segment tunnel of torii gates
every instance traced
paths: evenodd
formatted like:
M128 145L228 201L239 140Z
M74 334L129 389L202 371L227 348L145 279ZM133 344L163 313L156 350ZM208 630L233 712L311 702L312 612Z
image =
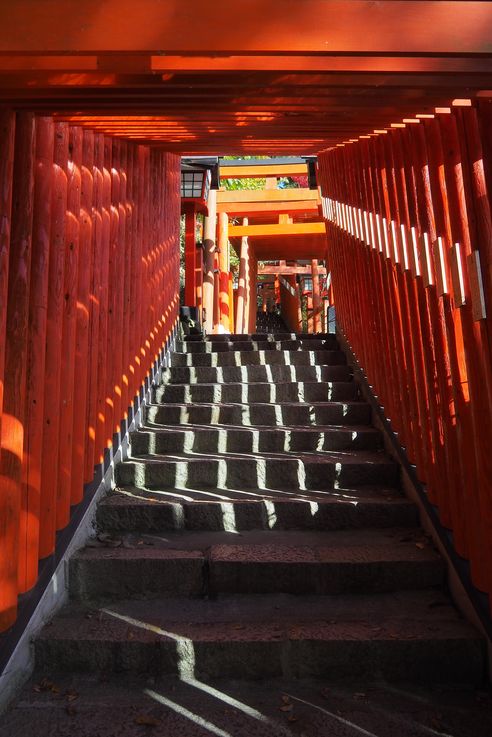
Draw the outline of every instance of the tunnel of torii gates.
M487 2L324 0L216 0L212 4L196 0L17 0L0 6L0 337L1 479L0 506L0 630L10 628L30 593L49 578L102 477L173 338L179 311L180 155L317 156L318 192L311 193L322 212L311 218L302 197L271 220L261 219L254 201L237 200L228 192L217 192L218 236L211 202L204 241L218 242L219 304L227 305L222 244L228 236L236 249L250 249L245 284L255 279L254 260L324 260L331 275L340 341L351 349L416 471L436 516L485 601L492 594L492 360L492 225L490 203L492 183L492 5ZM251 289L244 289L244 303L231 312L234 330L251 330L255 319ZM303 253L294 245L312 239L319 245ZM210 288L211 263L207 261L204 289ZM288 193L270 190L271 202ZM281 277L294 286L293 273Z
M271 312L278 308L286 327L293 332L328 332L327 314L332 294L330 277L324 265L327 251L327 241L318 188L312 190L305 187L279 188L277 183L286 177L303 185L308 183L308 165L301 159L270 159L252 163L248 160L221 161L220 180L233 179L240 184L250 178L265 179L265 189L211 189L205 202L197 198L182 198L182 211L185 217L185 305L197 308L198 319L208 333L255 333L258 309ZM231 243L239 259L239 267L235 275L230 267L230 251ZM202 232L197 239L197 214L201 210L205 215ZM304 296L307 321L303 324L302 301Z

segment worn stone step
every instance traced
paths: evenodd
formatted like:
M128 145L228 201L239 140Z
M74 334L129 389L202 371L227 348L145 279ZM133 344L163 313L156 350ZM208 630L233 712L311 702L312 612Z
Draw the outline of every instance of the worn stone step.
M302 734L312 737L359 737L371 735L383 737L426 737L446 734L455 737L482 737L492 734L492 714L490 693L466 683L440 683L436 685L417 676L425 662L417 663L410 673L414 682L390 687L372 659L374 678L367 672L371 663L364 658L360 680L356 673L336 683L331 672L327 678L317 680L289 677L266 679L260 681L226 678L200 678L198 674L164 675L158 677L149 672L131 673L127 669L103 679L99 671L74 673L50 669L50 677L58 692L38 690L44 673L38 671L27 684L15 706L1 717L0 737L22 737L32 733L32 724L36 724L36 737L54 737L53 725L56 724L56 737L141 737L146 733L172 737L291 737ZM76 702L67 708L60 694L69 694ZM148 728L140 722L149 720ZM114 670L119 670L116 657Z
M252 489L320 489L333 488L338 485L346 486L377 485L396 485L398 478L398 466L383 453L357 452L333 452L327 451L323 454L316 453L278 454L273 453L235 454L231 453L186 455L182 454L142 456L136 459L130 459L118 465L115 470L116 483L123 485L132 485L149 488L178 486L184 488L188 486L219 487L227 488L241 486Z
M171 366L219 366L272 365L276 364L285 365L333 365L346 364L345 354L340 350L300 350L296 351L280 350L233 351L195 354L174 352L171 356Z
M215 383L274 382L298 381L302 382L319 381L349 381L352 377L352 369L346 365L324 366L254 365L241 366L211 367L202 366L192 367L181 367L175 366L163 369L161 373L161 384L195 384L200 383L211 384Z
M218 428L205 425L194 425L191 430L171 425L164 429L149 429L144 427L130 434L132 456L151 454L223 452L232 452L247 453L312 451L378 450L381 446L381 437L379 432L370 426L326 427L259 428L240 427Z
M227 593L262 593L328 594L371 593L442 586L445 568L442 560L423 537L415 537L406 529L392 528L383 530L295 531L206 532L168 533L161 535L122 536L119 547L106 547L106 542L85 548L74 555L70 561L69 589L72 599L80 601L106 601L124 598L170 595L200 596Z
M290 339L274 340L265 340L259 341L251 339L247 339L231 341L208 341L192 342L176 341L175 347L175 351L179 353L208 353L234 351L279 350L300 351L307 347L310 350L315 350L332 349L338 347L333 341L326 341L322 339L301 340L296 338Z
M198 335L189 335L183 337L183 342L208 342L212 343L221 342L245 342L249 341L260 342L275 342L287 340L295 340L304 342L317 341L321 340L331 343L334 347L338 347L338 342L335 334L327 333L316 333L318 334L303 333L275 332L272 333L234 334L211 334L206 336Z
M259 403L332 401L354 400L358 395L358 385L352 381L320 382L250 383L206 384L174 384L160 385L154 390L152 400L157 403L202 403Z
M161 489L153 491L127 487L117 488L100 503L97 510L98 529L108 532L160 532L168 530L180 530L243 531L256 529L271 530L334 530L347 528L412 527L418 523L417 507L394 489L366 488L339 489L330 491L294 492L290 494L283 491L267 493L244 489L235 490L217 489Z
M309 403L231 403L191 405L182 403L150 404L145 409L145 424L165 425L172 424L187 426L198 424L219 425L289 427L293 426L342 425L360 425L369 424L371 417L371 408L365 401L333 402Z
M149 601L122 601L95 609L76 606L68 608L40 633L34 644L38 673L58 671L145 674L152 675L179 674L183 677L204 680L217 677L242 679L273 678L326 678L332 681L366 679L366 684L379 680L428 683L480 683L483 677L485 656L483 644L473 629L462 621L440 592L413 591L379 595L296 597L287 595L253 596L226 596L213 600L172 599Z

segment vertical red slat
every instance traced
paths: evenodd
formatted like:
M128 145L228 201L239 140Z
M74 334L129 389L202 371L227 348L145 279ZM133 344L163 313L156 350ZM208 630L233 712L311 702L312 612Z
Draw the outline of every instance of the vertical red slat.
M52 186L49 272L49 288L48 292L44 404L43 448L42 459L39 558L45 558L53 552L55 543L57 498L61 387L62 339L64 304L65 236L67 202L67 177L65 170L68 153L69 137L68 124L55 122L53 179Z
M54 123L51 117L37 118L36 133L36 162L34 188L30 293L28 350L27 355L27 414L24 438L24 466L20 524L19 575L19 590L24 593L35 584L38 572L42 462L44 419L44 395L42 388L45 384L45 358L49 280L49 266L54 143Z
M102 198L102 220L101 251L99 260L100 268L99 337L97 381L98 381L97 396L96 457L96 464L102 463L104 459L104 450L107 446L106 427L112 423L112 406L107 391L107 383L109 368L108 353L110 349L108 342L108 309L110 304L109 257L111 226L111 140L104 135L103 139Z
M9 274L5 350L5 379L2 422L1 451L2 498L3 510L6 515L3 543L6 547L7 555L2 562L4 586L3 593L2 629L14 621L16 610L16 600L18 588L19 560L27 557L25 531L21 540L19 525L22 513L23 519L27 509L25 490L22 486L24 465L27 459L23 451L27 419L27 375L29 324L29 312L35 158L35 116L30 113L18 113L16 124L12 200L12 212L9 263Z
M15 129L15 113L3 109L0 113L0 433L4 394L4 380L9 273L9 260L11 229L12 194L14 159ZM15 547L18 532L16 514L17 496L18 488L5 473L3 462L0 468L2 491L0 502L0 632L9 627L15 619L17 596L17 573L15 555ZM0 460L3 456L2 449Z
M77 288L75 360L76 366L76 380L74 386L73 441L71 471L71 505L77 504L82 500L84 483L84 457L85 453L88 388L89 334L89 318L90 304L89 300L92 264L92 222L93 188L94 136L93 131L83 130L81 160L73 162L80 168L81 187L80 193L79 238L78 277Z
M84 478L85 482L89 482L93 479L96 448L96 437L98 398L99 327L100 317L102 257L103 215L103 179L104 157L104 138L102 134L96 133L94 137L94 160L92 172L93 186L92 229L91 252L91 267L89 301L89 334L88 341L89 345L88 366L88 396L86 425L87 431L85 449L85 465Z
M70 513L72 480L71 476L72 468L73 421L74 411L75 354L76 344L78 268L80 201L81 178L80 167L82 152L82 131L80 127L69 126L69 154L65 169L67 176L67 211L65 227L64 309L63 314L62 349L60 418L59 469L57 496L57 529L61 529L68 524Z

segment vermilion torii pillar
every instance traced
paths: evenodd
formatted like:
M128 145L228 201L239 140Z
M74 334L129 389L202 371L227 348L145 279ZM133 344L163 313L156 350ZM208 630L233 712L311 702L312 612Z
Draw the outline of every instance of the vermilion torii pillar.
M203 307L205 311L203 322L207 333L212 333L213 329L214 293L214 265L215 245L216 223L216 199L217 195L216 190L210 190L208 201L208 215L205 219L204 224L204 266L203 289Z
M230 333L230 314L229 293L228 238L228 215L224 212L220 212L218 218L218 254L219 276L219 322L223 332Z
M196 237L196 215L193 203L184 205L185 225L185 304L188 306L197 306L197 301L196 257L196 245L195 241Z

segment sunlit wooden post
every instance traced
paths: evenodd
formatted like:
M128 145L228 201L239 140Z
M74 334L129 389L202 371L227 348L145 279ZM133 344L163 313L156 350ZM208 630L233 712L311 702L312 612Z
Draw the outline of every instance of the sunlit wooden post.
M224 333L230 332L230 322L229 317L230 313L229 296L228 252L229 248L228 237L228 215L224 212L220 212L218 218L218 239L219 283L219 319Z
M216 190L210 190L208 201L208 214L205 218L204 223L204 238L203 242L204 250L204 266L203 289L203 308L205 312L204 325L207 333L212 333L213 329L214 299L214 269L215 247L216 223L216 199L217 195Z
M185 205L184 209L185 225L185 292L184 301L187 306L197 306L197 286L196 263L196 215L193 203Z
M249 270L249 242L247 236L241 236L239 274L238 279L237 302L236 333L242 333L246 332L245 318L247 307L247 285ZM243 218L242 223L244 226L248 226L248 218Z

